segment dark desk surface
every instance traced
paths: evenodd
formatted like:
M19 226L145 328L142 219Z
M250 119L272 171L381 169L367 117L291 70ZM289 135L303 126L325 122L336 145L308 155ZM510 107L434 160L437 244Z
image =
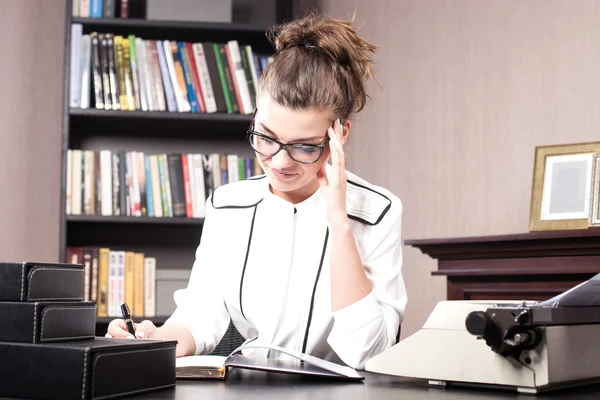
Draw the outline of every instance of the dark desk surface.
M298 376L251 371L233 370L226 381L194 381L178 380L176 388L134 397L130 399L150 399L189 400L209 399L213 400L234 399L252 400L257 399L281 399L285 400L306 399L314 400L327 399L346 400L363 399L390 400L407 399L411 400L430 399L448 400L513 398L518 399L536 399L536 398L596 400L600 397L600 385L590 386L586 388L569 389L533 396L503 390L479 389L463 387L454 387L445 389L431 388L424 381L366 373L362 373L366 378L364 382L356 383L317 381Z

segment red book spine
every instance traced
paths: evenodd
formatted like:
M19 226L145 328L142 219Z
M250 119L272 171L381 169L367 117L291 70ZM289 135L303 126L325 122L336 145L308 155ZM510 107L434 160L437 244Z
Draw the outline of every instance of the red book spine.
M191 190L190 181L189 171L188 156L186 155L181 155L182 164L185 198L186 214L187 218L193 218L193 211Z
M187 50L191 69L190 74L192 76L193 82L193 86L196 93L196 96L199 106L201 112L206 112L206 109L203 96L201 82L200 84L199 76L194 56L193 48L190 42L185 43Z

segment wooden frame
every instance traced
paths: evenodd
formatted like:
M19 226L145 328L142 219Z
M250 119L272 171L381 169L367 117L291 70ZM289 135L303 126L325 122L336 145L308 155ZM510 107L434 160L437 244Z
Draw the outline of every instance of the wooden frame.
M587 229L590 222L590 197L592 190L592 167L596 155L600 154L600 142L536 147L530 211L529 231L536 231L580 229ZM578 194L585 197L580 201L582 209L575 212L557 212L552 209L551 197L557 193L552 191L555 176L552 172L554 165L559 166L561 162L578 163L585 163L580 165L586 168L581 172L585 174L585 185Z

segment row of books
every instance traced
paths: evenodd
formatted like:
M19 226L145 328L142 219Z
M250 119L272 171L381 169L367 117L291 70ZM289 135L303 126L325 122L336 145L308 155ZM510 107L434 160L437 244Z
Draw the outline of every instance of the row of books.
M108 110L131 110L208 113L250 114L254 111L259 78L269 61L269 56L256 54L249 45L240 45L235 39L224 43L203 42L197 43L163 40L144 40L134 35L124 36L100 33L82 34L82 24L72 24L69 107L86 109L91 107Z
M205 218L205 202L217 186L262 174L262 170L256 158L247 158L232 154L149 154L134 151L122 152L69 149L67 153L66 194L66 215L135 216Z
M156 317L156 259L152 257L147 257L142 253L130 251L118 251L107 248L79 247L66 247L66 263L84 264L84 301L92 301L97 303L97 317L122 317L119 306L126 302L129 306L133 316L144 317Z
M72 0L72 17L93 18L113 18L117 17L124 18L129 18L129 0Z

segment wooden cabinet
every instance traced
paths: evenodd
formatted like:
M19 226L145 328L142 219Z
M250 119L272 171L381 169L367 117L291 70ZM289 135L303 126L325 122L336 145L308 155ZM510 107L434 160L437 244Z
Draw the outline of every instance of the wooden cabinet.
M425 254L438 261L438 270L431 274L447 276L447 300L544 300L554 296L568 289L600 272L600 228L588 230L540 232L507 235L417 240L406 240L405 244L418 248Z

